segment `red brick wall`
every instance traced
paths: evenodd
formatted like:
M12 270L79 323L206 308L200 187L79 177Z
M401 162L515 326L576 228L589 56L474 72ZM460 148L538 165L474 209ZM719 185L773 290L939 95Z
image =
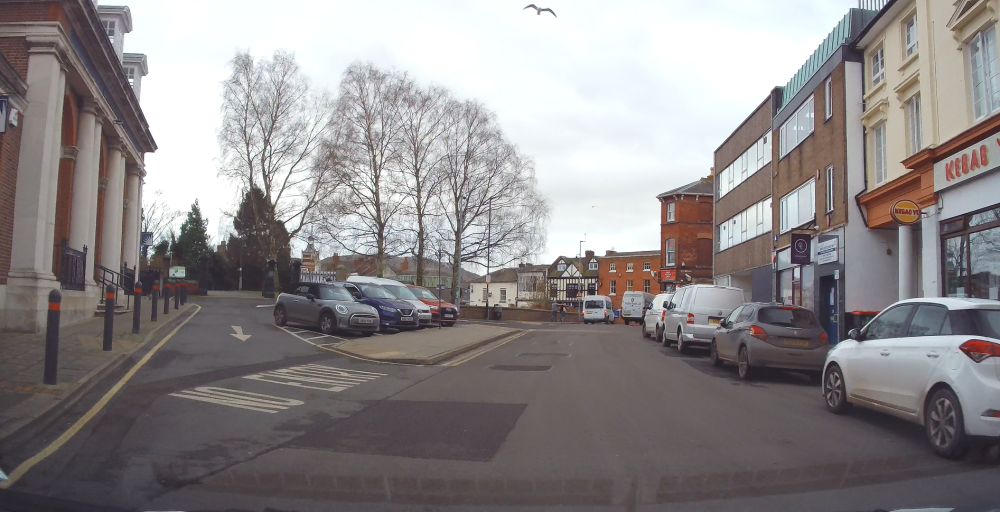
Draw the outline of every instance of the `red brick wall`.
M13 68L23 79L27 79L28 59L28 46L26 38L0 38L0 51ZM6 15L0 15L0 22L6 21Z
M650 293L656 294L660 290L657 278L648 271L643 271L644 263L648 262L652 271L656 272L659 268L660 254L653 254L637 256L625 256L609 255L597 257L599 263L598 286L598 294L610 296L616 309L621 307L622 295L628 290L627 281L632 279L633 285L632 291L643 291L644 280L650 280ZM616 282L616 294L611 296L611 280ZM632 273L627 271L628 263L632 263L633 267ZM617 268L612 273L610 267L613 262Z
M8 126L6 134L0 135L0 284L6 284L10 263L12 244L17 173L21 135L21 126L15 127Z
M699 263L699 240L713 240L712 210L713 196L695 196L687 195L679 198L671 197L661 198L661 231L659 268L676 270L676 280L662 283L664 287L674 285L678 286L691 283L712 282L712 261L703 257ZM668 239L675 239L675 264L666 266L666 251L665 244ZM666 205L672 201L675 205L675 222L666 222Z
M61 23L65 29L69 30L69 21L64 9L60 6L58 2L12 2L3 4L2 12L0 12L0 22L23 22L46 21L57 21Z

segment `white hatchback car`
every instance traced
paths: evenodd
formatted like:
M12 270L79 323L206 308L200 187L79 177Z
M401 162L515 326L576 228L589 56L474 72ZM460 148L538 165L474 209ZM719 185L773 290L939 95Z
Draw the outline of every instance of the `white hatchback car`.
M883 311L860 330L852 329L845 340L829 350L824 368L823 395L828 409L835 413L842 413L852 404L867 407L923 425L929 442L937 454L944 457L959 457L967 450L969 438L985 438L994 443L1000 441L1000 301L958 298L922 298L900 301Z

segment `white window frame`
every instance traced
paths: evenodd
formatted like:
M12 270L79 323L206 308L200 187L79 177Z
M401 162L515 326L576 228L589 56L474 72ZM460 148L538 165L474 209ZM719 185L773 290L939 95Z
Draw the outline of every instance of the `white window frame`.
M824 106L825 110L824 114L827 121L832 117L833 112L833 92L832 77L825 80L824 93Z
M918 52L917 14L915 13L904 21L903 26L904 56L909 57Z
M651 280L647 279L646 278L643 282L643 292L648 294L651 286Z
M884 46L879 46L877 50L871 54L872 85L875 86L883 82L885 78Z
M834 165L829 165L825 171L826 205L826 212L829 213L833 212L835 203L834 202L835 187L834 172Z
M675 202L668 202L666 208L666 222L675 222Z
M505 288L500 288L500 303L506 303L507 301L507 289Z
M616 280L610 280L609 285L609 294L612 296L616 295Z
M633 280L629 279L627 280L626 281L626 291L633 291Z
M922 130L921 107L921 97L919 93L911 97L907 103L908 139L908 155L913 155L922 149Z
M630 262L626 264L626 272L633 272L633 263Z
M720 198L727 194L766 165L771 162L771 131L763 135L752 145L740 155L725 169L717 174L719 184L718 193Z
M612 262L609 265L609 271L612 272L616 272L616 263Z
M675 243L675 239L672 238L665 241L665 265L668 266L675 265L675 254L676 250Z
M996 29L995 25L973 35L968 44L969 54L971 97L974 117L977 121L991 114L1000 108L1000 71L1000 64L997 60ZM977 101L977 93L980 97Z
M483 286L482 289L482 298L481 302L488 302L487 287Z
M643 271L649 271L651 267L651 263L649 262L644 262L643 265Z
M815 220L815 177L807 181L781 198L779 202L781 211L780 222L780 232L784 233ZM809 217L803 217L798 200L803 190L807 190L805 196L810 199L810 207L807 211ZM795 207L795 219L791 218L791 209L790 205L794 203Z
M599 265L597 261L592 261L588 263L588 268L590 271L594 271L599 269Z
M115 20L104 20L103 24L105 31L107 35L113 44L117 31L117 25Z
M886 122L881 122L872 129L872 164L876 186L888 181L886 149Z
M780 157L784 157L805 140L810 135L814 132L814 97L812 94L782 125L780 129Z
M567 267L567 264L563 262L559 262L557 265L557 271L565 271Z

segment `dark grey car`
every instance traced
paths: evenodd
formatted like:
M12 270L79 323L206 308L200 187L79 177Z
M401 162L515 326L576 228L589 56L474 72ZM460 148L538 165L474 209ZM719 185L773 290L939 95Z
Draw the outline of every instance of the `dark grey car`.
M710 345L712 364L722 366L726 361L737 364L740 378L749 379L755 368L773 368L806 371L818 380L824 364L829 347L828 337L811 310L800 307L769 303L746 303L736 308L720 322Z
M278 296L274 309L275 323L280 326L290 322L304 324L316 327L325 334L332 334L337 330L357 332L369 336L379 331L379 314L373 307L356 301L349 291L344 288L342 283L316 284L302 284L295 289L294 293L283 293Z

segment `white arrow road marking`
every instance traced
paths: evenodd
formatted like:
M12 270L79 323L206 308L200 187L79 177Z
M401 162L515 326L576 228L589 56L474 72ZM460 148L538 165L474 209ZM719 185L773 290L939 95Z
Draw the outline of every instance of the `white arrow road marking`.
M172 396L256 411L268 413L275 413L293 406L304 405L303 401L244 391L213 387L198 387L191 389L169 394Z
M241 326L231 326L235 333L230 335L242 341L245 341L251 337L251 335L243 333Z

